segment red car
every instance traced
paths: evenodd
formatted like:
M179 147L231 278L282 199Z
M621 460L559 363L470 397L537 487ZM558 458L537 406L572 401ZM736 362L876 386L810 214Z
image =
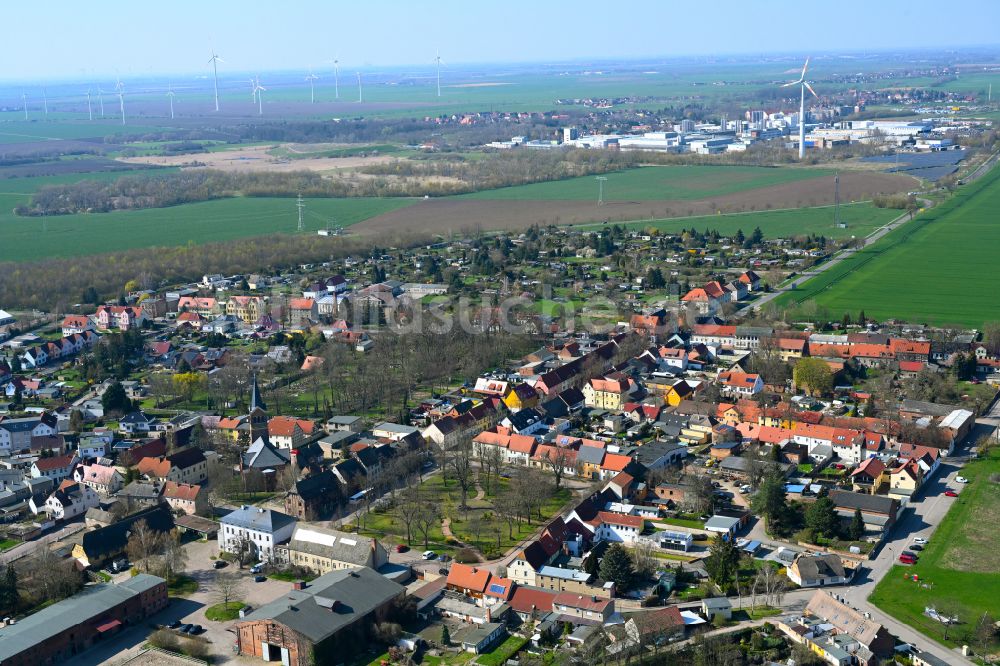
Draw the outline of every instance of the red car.
M948 497L958 497L958 493L952 490L948 490L944 492L944 495Z
M900 563L905 564L911 565L916 563L916 559L915 555L907 553L902 553L898 559Z
M397 553L401 553L405 552L409 550L409 547L404 544L398 544L395 548L395 549Z

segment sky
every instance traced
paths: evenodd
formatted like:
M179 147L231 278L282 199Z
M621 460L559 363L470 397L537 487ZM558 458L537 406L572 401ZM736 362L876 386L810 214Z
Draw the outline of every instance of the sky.
M592 0L505 0L501 2L442 0L172 0L163 3L144 0L53 0L3 4L4 44L0 58L0 80L13 81L86 78L118 72L123 76L203 72L213 46L231 71L266 71L331 67L328 61L338 57L343 68L403 65L431 68L437 50L445 64L508 62L548 62L595 59L668 58L695 55L875 51L899 49L1000 45L1000 0L969 0L952 4L926 0L839 0L831 4L800 0L710 0L703 2L660 0L623 4ZM797 28L795 15L804 14ZM956 16L946 16L953 6Z

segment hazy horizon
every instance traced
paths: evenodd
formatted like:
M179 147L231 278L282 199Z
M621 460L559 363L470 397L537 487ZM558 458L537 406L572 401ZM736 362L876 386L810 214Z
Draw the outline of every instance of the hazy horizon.
M428 8L394 0L335 7L317 0L307 0L294 7L269 5L251 8L230 0L205 5L183 0L164 8L116 0L92 7L66 2L4 7L10 29L5 52L18 55L0 67L0 82L41 82L209 74L212 48L224 59L219 76L242 72L327 71L337 57L342 71L391 68L431 72L438 51L446 68L509 65L716 58L771 57L987 49L1000 46L995 27L1000 23L1000 2L981 0L965 3L956 18L975 15L976 21L959 22L954 30L926 29L942 13L941 4L922 0L873 3L847 0L829 12L807 9L798 30L794 29L794 13L803 11L801 1L772 0L766 12L750 12L746 4L722 0L706 5L711 11L695 13L689 4L665 3L635 14L619 15L593 0L537 5L518 0L500 7L477 7L449 0Z

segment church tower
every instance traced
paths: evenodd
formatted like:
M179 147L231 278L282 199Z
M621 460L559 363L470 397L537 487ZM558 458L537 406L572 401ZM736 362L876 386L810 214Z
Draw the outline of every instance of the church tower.
M250 407L247 421L249 425L249 442L246 444L253 444L258 438L262 438L267 441L269 436L268 429L268 418L267 407L261 395L257 380L256 374L254 374L252 381L251 395L250 400Z

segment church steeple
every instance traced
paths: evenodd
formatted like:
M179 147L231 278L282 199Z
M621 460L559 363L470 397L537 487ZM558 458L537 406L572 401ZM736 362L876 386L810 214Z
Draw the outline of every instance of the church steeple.
M255 443L259 437L268 440L268 420L267 407L261 395L256 374L254 374L252 381L250 407L248 416L249 430L249 441L246 442L247 445Z
M252 384L250 404L250 413L254 412L258 408L263 411L267 412L267 407L261 395L257 380L257 376L254 373L252 380Z

